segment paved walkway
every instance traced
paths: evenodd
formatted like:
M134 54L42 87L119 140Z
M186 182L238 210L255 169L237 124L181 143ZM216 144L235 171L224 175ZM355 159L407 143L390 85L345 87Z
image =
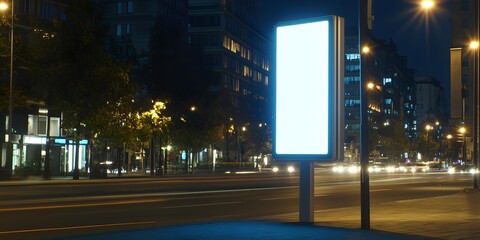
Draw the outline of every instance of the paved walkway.
M463 191L453 195L431 198L401 201L371 206L371 229L373 230L403 234L421 236L426 238L443 239L480 239L480 191L467 189ZM336 209L315 211L315 225L321 226L336 227L351 229L358 229L360 226L360 207L349 207ZM286 214L266 217L263 220L271 220L287 222L291 222L298 218L298 214Z

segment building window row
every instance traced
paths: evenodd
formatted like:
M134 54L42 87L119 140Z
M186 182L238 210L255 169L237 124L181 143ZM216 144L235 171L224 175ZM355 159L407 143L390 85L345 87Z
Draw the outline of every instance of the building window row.
M48 116L40 115L35 115L29 114L28 117L28 135L32 135L45 136L47 135L47 126ZM60 136L60 118L56 117L51 117L50 120L50 136Z
M229 50L234 53L239 53L242 58L249 60L251 60L251 50L243 46L238 42L234 40L227 36L224 36L223 45L223 47Z
M117 14L123 14L125 12L124 7L124 1L118 1L117 4ZM133 1L127 1L126 7L127 5L126 12L126 13L130 14L133 13Z
M252 80L254 81L252 82L258 83L263 82L263 83L267 88L269 84L269 79L267 75L260 72L252 69L250 66L242 64L241 62L231 57L225 56L224 58L223 65L224 69L228 70L230 72ZM214 56L214 60L215 62L215 58Z
M356 84L360 83L360 76L346 76L344 80L345 84Z
M360 60L360 54L356 53L351 53L353 54L346 54L346 60Z
M216 34L204 34L202 35L194 35L189 37L190 41L190 43L200 45L204 47L215 47L222 43L221 36L222 35Z
M127 24L117 24L116 29L116 35L117 37L121 37L131 35L131 24L129 23L125 23Z
M249 61L253 61L254 64L260 67L265 71L269 71L270 67L270 64L268 60L264 57L254 52L254 53L248 48L236 41L227 36L224 36L223 43L223 47L229 50L234 53L238 54L243 58Z
M358 64L346 64L345 67L345 71L359 71L360 69L360 65Z
M190 19L189 23L191 27L217 27L221 25L221 20L220 15L210 15L206 16L194 16L190 17Z
M345 102L345 107L355 107L360 106L360 100L358 99L346 99Z
M227 89L231 90L235 92L239 92L240 87L240 83L239 79L233 77L228 75L224 75L224 88Z

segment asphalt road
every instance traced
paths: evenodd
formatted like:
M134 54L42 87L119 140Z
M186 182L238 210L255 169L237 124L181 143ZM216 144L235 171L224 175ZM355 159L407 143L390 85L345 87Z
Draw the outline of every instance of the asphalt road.
M10 185L1 185L0 198L0 239L42 239L109 231L166 226L185 223L245 219L252 219L298 211L298 175L283 174L277 175L268 173L201 177L149 178L134 178L33 183L26 183ZM400 201L408 201L413 199L437 197L456 193L471 185L471 175L442 173L400 174L374 173L370 174L371 198L371 205ZM360 206L359 174L333 173L328 170L317 170L315 176L315 210Z

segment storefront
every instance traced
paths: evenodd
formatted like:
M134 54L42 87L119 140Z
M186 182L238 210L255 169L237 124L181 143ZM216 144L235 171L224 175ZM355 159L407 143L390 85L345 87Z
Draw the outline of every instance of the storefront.
M28 135L24 135L18 143L13 145L13 166L14 174L19 175L27 174L30 175L39 175L44 167L46 152L46 137ZM50 171L52 176L56 176L69 175L73 172L75 155L77 150L76 145L74 140L62 138L52 138L50 153ZM86 172L88 157L88 140L80 140L78 152L80 172Z

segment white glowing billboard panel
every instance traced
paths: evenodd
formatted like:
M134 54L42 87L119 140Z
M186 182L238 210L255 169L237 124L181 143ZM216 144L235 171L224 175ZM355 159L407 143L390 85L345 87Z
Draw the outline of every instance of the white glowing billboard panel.
M276 29L276 46L275 119L274 142L274 156L279 157L310 158L331 158L333 154L333 148L336 147L337 124L333 121L337 121L338 93L337 79L336 44L337 35L333 28L332 18L325 18L314 21L307 21L279 24Z

